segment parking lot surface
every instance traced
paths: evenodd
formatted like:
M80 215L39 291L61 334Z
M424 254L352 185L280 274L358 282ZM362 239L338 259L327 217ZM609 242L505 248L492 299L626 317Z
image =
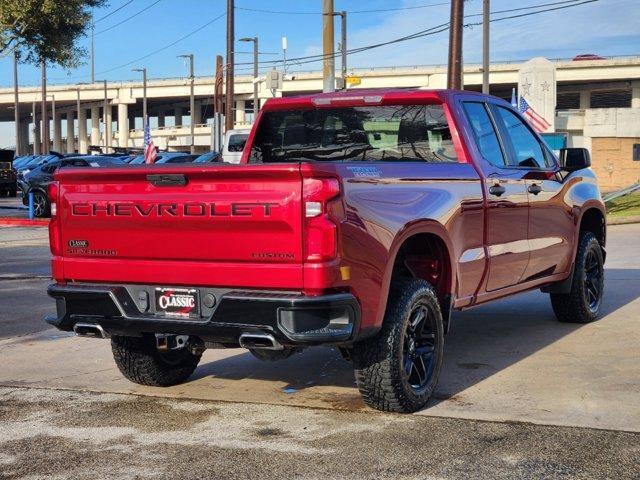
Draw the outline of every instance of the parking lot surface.
M562 325L555 320L547 296L537 291L455 314L452 333L446 338L444 367L435 397L429 408L412 416L383 415L365 408L355 387L350 365L333 349L311 349L282 362L262 363L243 350L207 350L199 368L187 384L166 389L143 387L124 381L113 362L108 341L76 338L49 328L40 320L55 307L44 291L49 282L47 234L46 228L0 227L0 357L0 463L16 476L26 473L20 459L30 451L34 451L34 473L57 475L52 449L71 453L82 447L88 456L72 460L79 477L99 468L98 453L104 449L105 458L115 458L134 447L140 454L126 463L132 475L168 477L173 467L186 477L200 466L213 475L233 477L259 473L260 477L305 476L476 478L496 477L637 478L640 471L640 283L640 224L609 227L605 300L601 320L589 325ZM170 466L157 460L176 455Z

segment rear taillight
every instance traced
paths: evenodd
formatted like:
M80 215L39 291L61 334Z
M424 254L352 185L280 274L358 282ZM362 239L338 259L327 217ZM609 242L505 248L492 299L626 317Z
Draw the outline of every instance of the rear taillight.
M57 213L58 192L59 190L58 182L54 181L49 184L48 189L48 196L50 203L50 208L51 216L54 217Z
M57 207L59 192L59 187L58 182L54 181L48 185L48 196L50 204L51 219L49 225L49 230L50 248L53 255L61 255L62 248L61 247L61 242L59 225L57 215Z
M340 186L338 180L333 178L304 178L303 183L303 201L305 228L305 237L304 254L307 262L320 262L333 259L337 254L337 224L328 212L329 201L340 195Z

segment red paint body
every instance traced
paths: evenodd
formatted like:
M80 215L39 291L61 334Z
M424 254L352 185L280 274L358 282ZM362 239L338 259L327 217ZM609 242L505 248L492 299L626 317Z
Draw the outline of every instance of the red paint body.
M407 260L408 269L419 276L433 275L439 295L451 295L454 308L462 308L568 278L571 270L581 219L586 209L605 211L595 179L589 170L578 171L561 180L558 165L548 169L495 168L481 156L461 103L469 100L494 103L511 108L505 101L477 94L451 91L358 90L347 93L268 100L257 120L258 125L265 112L298 108L324 108L313 103L319 98L333 98L331 107L363 105L363 95L381 96L381 105L443 104L459 163L319 162L256 165L247 163L256 125L249 138L241 166L184 164L95 169L66 169L58 172L57 215L51 222L54 279L59 283L147 284L181 286L202 286L291 291L312 296L338 292L352 292L360 305L363 317L359 329L375 331L381 324L398 249L413 235L426 234L439 239L443 248L435 258ZM308 179L334 179L340 194L323 202L323 217L336 226L335 258L314 260L307 255L314 227L303 214L310 184ZM150 174L183 174L187 185L155 186L146 177ZM497 182L507 189L501 198L492 197L487 190ZM355 175L352 166L376 168L377 175ZM69 248L71 240L89 241L87 250ZM526 191L533 182L543 188L537 196Z

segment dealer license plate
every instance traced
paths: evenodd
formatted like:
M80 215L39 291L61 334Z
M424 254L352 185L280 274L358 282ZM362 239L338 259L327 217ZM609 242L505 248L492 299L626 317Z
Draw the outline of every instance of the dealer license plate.
M185 317L199 317L199 298L197 289L176 288L164 287L157 287L155 290L155 306L157 312L172 316Z

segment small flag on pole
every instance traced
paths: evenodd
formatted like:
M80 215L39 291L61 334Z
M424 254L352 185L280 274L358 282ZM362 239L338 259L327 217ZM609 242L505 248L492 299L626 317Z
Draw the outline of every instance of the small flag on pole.
M535 130L539 133L546 131L551 125L550 123L546 121L543 117L534 111L533 109L526 101L523 97L521 97L519 110L522 115L526 118Z
M156 149L150 134L150 129L148 121L146 121L144 129L144 160L146 164L151 164L155 163L156 157Z

